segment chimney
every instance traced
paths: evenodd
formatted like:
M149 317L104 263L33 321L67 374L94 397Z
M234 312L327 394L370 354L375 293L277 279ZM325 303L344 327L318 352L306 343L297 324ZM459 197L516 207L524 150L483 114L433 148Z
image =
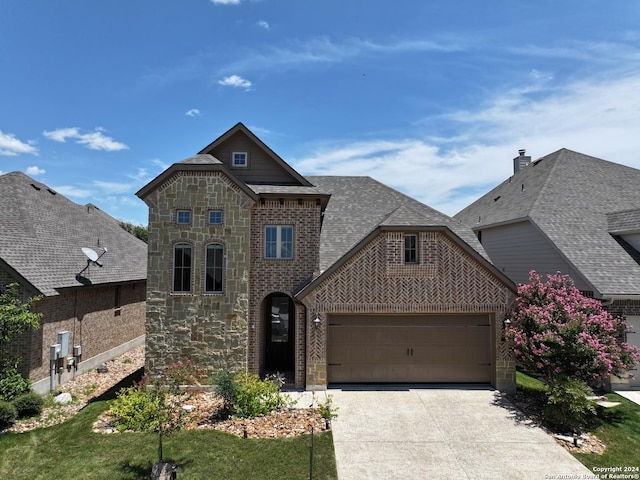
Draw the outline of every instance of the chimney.
M531 156L525 156L526 150L524 149L518 149L519 156L513 159L514 174L519 172L519 171L530 163L531 163Z

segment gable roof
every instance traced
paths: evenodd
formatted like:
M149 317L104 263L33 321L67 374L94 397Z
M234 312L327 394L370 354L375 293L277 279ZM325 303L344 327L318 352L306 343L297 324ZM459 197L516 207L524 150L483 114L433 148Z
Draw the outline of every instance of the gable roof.
M211 155L207 154L197 154L179 162L173 164L139 190L136 195L143 200L150 194L173 176L179 172L198 171L221 171L252 199L256 200L257 198L253 191L243 182L236 177L225 167L223 163Z
M440 212L369 177L341 176L310 176L306 178L319 189L331 195L328 205L324 213L320 243L320 270L326 270L378 227L397 227L418 229L429 227L446 228L465 242L478 254L488 260L488 256L470 228Z
M297 182L303 186L311 186L305 178L294 169L261 140L242 123L240 121L199 152L199 154L212 154L216 149L219 146L236 134L240 132L247 136L256 146L264 151L266 155L274 161L281 169L285 171Z
M640 295L640 266L612 236L609 230L607 214L620 211L640 208L640 170L628 167L566 149L562 149L531 163L453 217L477 230L523 220L531 221L556 247L565 258L603 295Z
M46 185L36 181L20 172L13 172L0 176L0 260L4 267L30 284L40 293L46 295L58 295L57 289L93 284L117 283L144 280L147 276L147 245L120 227L119 221L100 210L92 204L79 205L69 200ZM93 248L99 255L103 251L101 247L107 247L107 252L101 259L102 268L92 265L87 269L87 257L82 253L81 247ZM75 277L82 272L82 277Z

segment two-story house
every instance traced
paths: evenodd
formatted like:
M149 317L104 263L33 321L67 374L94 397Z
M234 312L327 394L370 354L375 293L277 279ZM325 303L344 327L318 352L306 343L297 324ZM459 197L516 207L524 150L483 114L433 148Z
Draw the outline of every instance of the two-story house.
M148 370L157 371L186 357L212 373L224 367L264 374L279 372L285 375L290 386L320 389L330 383L365 382L462 382L487 383L508 391L514 388L515 366L503 338L503 320L514 299L514 284L493 266L470 228L368 177L303 177L240 122L194 156L170 166L136 194L149 205L149 233L146 337Z

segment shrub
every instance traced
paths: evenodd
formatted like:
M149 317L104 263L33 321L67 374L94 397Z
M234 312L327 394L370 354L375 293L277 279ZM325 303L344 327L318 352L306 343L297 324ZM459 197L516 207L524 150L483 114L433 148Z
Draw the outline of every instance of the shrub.
M116 418L114 425L118 431L130 430L134 431L143 432L157 431L159 427L159 417L160 407L158 398L153 396L145 385L138 385L129 388L123 389L118 393L117 399L111 403L110 411Z
M318 402L318 407L319 407L322 418L329 421L337 417L338 408L333 406L333 397L330 395L328 395L325 402Z
M5 401L10 402L15 398L31 390L31 384L30 380L24 377L18 370L16 362L5 362L0 368L0 401Z
M0 401L0 429L4 429L10 427L14 423L17 418L17 413L16 409L14 405L8 402L4 401Z
M284 404L284 400L278 386L268 379L261 380L258 375L247 373L239 373L236 378L239 388L237 396L235 409L237 414L253 417L267 414Z
M17 411L18 417L23 418L39 415L42 411L44 404L44 399L35 392L30 392L16 397L12 402Z
M237 400L239 390L239 386L236 380L236 374L228 370L221 370L211 378L211 380L214 386L214 392L223 399L224 408L231 413Z
M593 418L596 413L595 405L587 397L593 394L592 390L582 381L578 379L566 377L561 377L549 385L547 404L544 409L544 419L551 426L557 429L561 429L573 431L578 431L589 423Z

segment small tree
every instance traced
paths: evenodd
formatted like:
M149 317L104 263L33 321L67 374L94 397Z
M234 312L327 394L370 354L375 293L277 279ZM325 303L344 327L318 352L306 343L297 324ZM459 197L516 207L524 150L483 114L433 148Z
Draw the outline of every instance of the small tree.
M547 282L543 282L537 272L531 271L528 284L518 286L517 303L507 335L513 343L516 358L526 370L539 372L550 385L558 378L575 377L592 386L596 386L604 379L612 375L619 375L627 371L640 360L639 350L623 341L627 327L624 318L615 317L603 309L599 301L583 296L575 287L570 277L557 274L548 276Z
M30 389L30 382L20 374L18 369L19 357L10 355L10 343L19 335L39 328L39 322L42 314L32 312L32 305L41 297L33 297L23 301L20 294L20 288L18 283L10 283L0 295L0 399L8 401Z

